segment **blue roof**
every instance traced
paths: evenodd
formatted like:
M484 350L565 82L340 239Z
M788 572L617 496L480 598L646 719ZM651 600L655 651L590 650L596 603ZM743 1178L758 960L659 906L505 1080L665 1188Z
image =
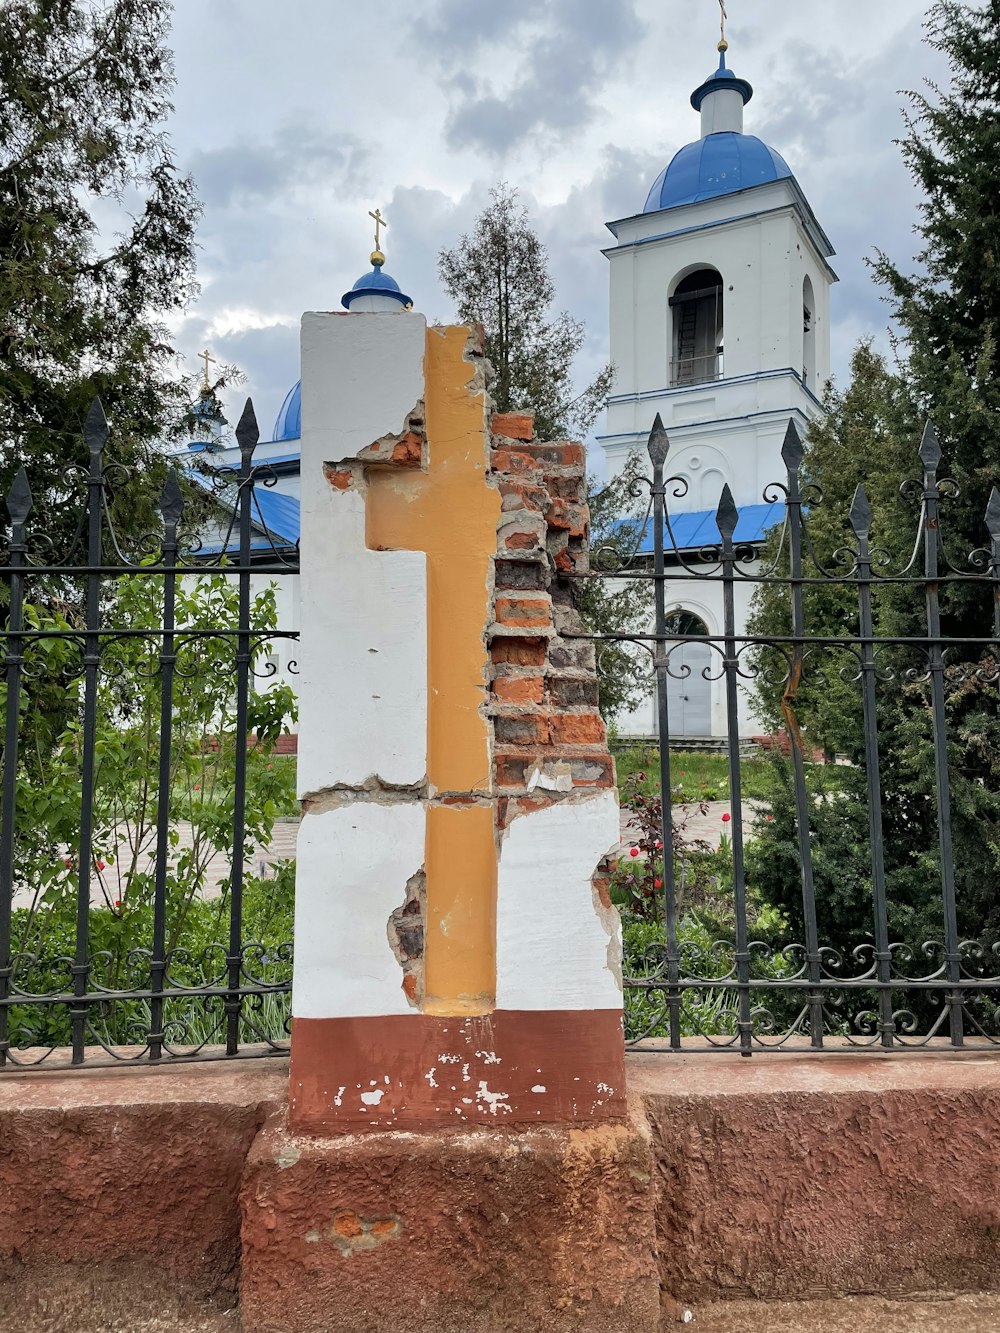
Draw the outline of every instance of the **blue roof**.
M256 486L252 492L251 519L253 529L250 546L251 551L258 552L295 546L299 542L301 530L300 499L262 486ZM214 495L220 503L232 512L232 503L226 494L219 495L215 492L211 479L191 468L187 475L197 484ZM222 542L203 544L199 549L200 554L210 555L221 553ZM228 553L239 553L238 535L234 527L226 548ZM235 487L228 492L235 497Z
M294 544L299 541L301 529L300 502L298 498L264 487L258 486L254 489L251 513L254 523L265 526L277 544Z
M351 290L342 297L342 304L349 309L353 300L360 296L386 296L398 301L401 306L412 306L411 298L402 293L396 281L383 271L381 263L373 263L372 272L363 275L356 281Z
M781 179L792 179L792 172L782 157L757 137L726 131L713 134L683 147L654 182L643 209L644 214L726 195Z
M745 106L753 97L753 88L747 81L737 77L726 65L725 52L727 48L723 46L720 50L720 60L718 69L711 74L706 81L695 90L691 97L691 104L695 110L700 111L703 101L712 93L722 91L739 91Z
M301 438L301 379L291 388L286 396L276 419L272 439L274 441L294 440Z
M717 526L715 509L671 515L669 521L669 529L665 536L665 548L668 554L675 549L681 551L697 550L702 547L718 545L722 540ZM739 511L739 517L733 540L735 544L756 543L762 541L770 529L782 523L785 507L782 501L770 504L757 504L744 506ZM649 554L653 552L653 524L651 519L647 523L637 554Z

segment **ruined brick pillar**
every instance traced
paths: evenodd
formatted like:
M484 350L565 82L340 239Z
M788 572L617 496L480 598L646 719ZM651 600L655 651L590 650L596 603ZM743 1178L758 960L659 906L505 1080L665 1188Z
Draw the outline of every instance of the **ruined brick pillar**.
M578 444L534 442L529 417L491 417L480 335L467 327L428 327L420 314L307 314L302 334L302 658L299 781L304 810L298 845L290 1103L292 1128L316 1131L598 1121L625 1115L619 925L599 867L620 836L613 769L597 707L592 647L572 634L580 628L569 588L555 582L555 570L585 567L587 530L583 449Z

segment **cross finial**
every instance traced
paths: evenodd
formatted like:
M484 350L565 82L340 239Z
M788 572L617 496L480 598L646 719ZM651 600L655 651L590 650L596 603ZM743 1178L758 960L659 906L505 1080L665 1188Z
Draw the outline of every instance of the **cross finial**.
M381 253L380 236L380 229L388 225L386 221L381 214L380 207L373 211L369 211L369 215L373 220L375 224L375 253Z
M209 364L217 364L216 359L210 355L207 349L198 355L204 362L204 369L203 388L207 390L210 389Z
M728 48L725 26L728 19L728 15L726 7L726 0L719 0L720 10L720 35L719 50L724 53Z

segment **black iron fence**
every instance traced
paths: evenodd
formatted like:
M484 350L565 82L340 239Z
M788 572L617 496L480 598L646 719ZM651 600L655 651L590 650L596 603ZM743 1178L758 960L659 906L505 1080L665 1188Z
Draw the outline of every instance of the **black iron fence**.
M651 771L635 774L626 798L633 811L634 847L626 848L613 884L625 925L626 1030L630 1040L661 1050L803 1051L842 1046L869 1051L1000 1046L1000 495L990 495L980 548L951 564L942 527L958 487L938 476L941 450L930 426L919 450L923 476L901 490L920 510L906 553L897 559L873 543L871 505L859 485L838 542L825 550L810 534L824 497L802 482L803 447L790 424L782 455L788 474L761 497L784 514L766 542L736 542L739 514L727 485L717 511L718 543L695 551L678 544L666 497L686 494L684 479L665 476L669 442L658 416L648 443L652 474L641 485L650 507L636 531L653 534L653 555L592 552L592 572L577 579L641 580L651 588L653 628L647 633L588 636L601 646L625 643L648 658L657 705L658 745L647 753ZM695 668L715 695L716 732L724 741L727 770L722 836L696 836L712 806L677 777L691 757L671 754L671 694L692 669L684 660L685 644L709 645L711 664ZM748 761L745 737L755 712L772 719L768 757ZM669 605L715 606L716 624L685 634L685 619ZM824 750L831 735L847 750L836 765ZM743 610L750 587L756 594L749 625Z
M294 770L277 754L277 742L295 717L288 656L297 633L279 622L275 589L299 568L296 539L273 531L262 496L275 482L266 465L253 462L259 432L249 401L237 430L240 464L216 474L168 471L158 503L158 531L126 539L116 517L148 502L149 480L105 459L109 430L99 401L84 427L90 465L70 468L34 499L23 467L7 496L8 528L0 558L3 738L0 808L0 1069L19 1070L69 1063L137 1062L284 1051L291 977L292 865L262 860L282 811L294 809ZM56 508L76 510L76 535L61 552L41 528Z

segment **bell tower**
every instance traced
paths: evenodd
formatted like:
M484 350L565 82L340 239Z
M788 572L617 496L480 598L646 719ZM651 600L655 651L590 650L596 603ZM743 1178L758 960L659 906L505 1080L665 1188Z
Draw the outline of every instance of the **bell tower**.
M790 417L804 435L830 373L830 289L837 277L828 262L834 251L787 162L760 139L744 132L744 112L753 95L752 86L727 67L725 38L719 44L719 66L691 95L691 105L701 116L701 137L680 150L653 183L641 212L608 224L616 243L604 252L610 261L610 355L617 372L601 441L612 476L633 449L643 448L656 412L660 413L672 441L671 468L689 481L687 497L674 503L677 511L714 511L724 482L729 483L738 506L759 505L765 484L781 476L780 447Z

